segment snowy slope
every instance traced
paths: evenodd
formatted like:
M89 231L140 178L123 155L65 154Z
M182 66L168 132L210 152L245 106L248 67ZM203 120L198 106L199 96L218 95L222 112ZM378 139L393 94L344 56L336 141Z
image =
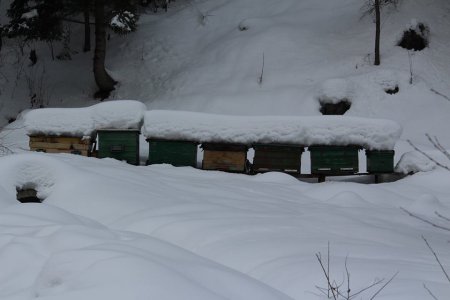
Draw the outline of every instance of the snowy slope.
M372 66L373 53L374 25L370 17L361 18L361 1L293 0L276 1L270 0L206 0L186 1L182 0L171 3L168 13L142 14L138 31L126 37L112 35L108 49L107 67L120 84L112 97L116 99L136 99L145 102L150 109L170 109L246 115L319 115L319 98L329 93L330 82L341 81L333 93L346 96L353 104L347 115L392 119L399 122L405 129L404 137L414 139L418 144L425 141L423 134L427 132L442 136L446 133L442 126L450 112L449 101L429 90L433 89L443 95L450 95L450 62L448 55L450 36L450 4L447 0L403 1L397 10L389 8L383 12L382 45L382 66ZM91 54L75 53L71 61L51 61L46 45L36 44L41 64L30 69L26 56L22 60L13 41L5 40L6 45L2 51L2 86L0 100L3 118L15 117L21 109L29 107L30 93L24 77L45 78L43 96L53 107L83 106L95 103L90 98L95 90L91 69ZM430 47L420 52L412 53L414 84L409 84L409 60L407 51L395 45L402 33L415 20L426 23L430 29ZM72 24L72 50L79 52L82 29ZM385 94L384 88L399 85L400 93L393 95ZM262 83L258 83L264 54L264 73ZM22 78L16 83L16 76Z

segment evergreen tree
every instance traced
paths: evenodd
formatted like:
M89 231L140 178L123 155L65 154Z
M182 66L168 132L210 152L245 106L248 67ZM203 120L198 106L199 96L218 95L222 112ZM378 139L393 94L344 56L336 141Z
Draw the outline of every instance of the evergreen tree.
M108 97L110 92L113 90L116 83L106 71L105 66L105 61L107 45L106 40L107 29L110 28L118 33L123 34L136 30L136 24L138 17L136 10L136 0L20 0L13 0L7 13L10 21L5 27L4 31L9 38L22 37L26 40L38 40L50 42L61 39L63 31L62 26L63 22L71 22L80 23L85 25L85 34L84 51L90 51L90 27L92 24L90 20L91 11L94 15L95 35L95 40L94 63L93 68L95 80L99 88L96 96L103 98ZM79 15L83 15L83 21L78 20Z
M63 7L61 0L36 0L32 1L28 0L16 0L12 2L10 7L7 12L7 16L10 18L10 22L4 27L4 33L9 37L22 37L26 40L39 40L47 42L52 42L61 38L62 30L60 15Z

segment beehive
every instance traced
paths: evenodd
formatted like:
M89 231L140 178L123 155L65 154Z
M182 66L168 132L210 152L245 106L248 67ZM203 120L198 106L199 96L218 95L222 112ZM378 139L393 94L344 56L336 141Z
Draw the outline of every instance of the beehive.
M311 154L311 173L316 174L337 175L354 174L359 171L358 154L360 147L358 146L312 146L308 148Z
M367 164L367 172L372 173L392 173L394 170L394 154L395 154L394 150L366 150Z
M92 139L89 137L81 137L59 136L34 135L30 136L29 145L31 151L36 151L50 153L68 153L81 155L85 156L89 156L92 149Z
M207 170L218 170L232 172L245 172L247 164L247 155L248 147L244 145L236 144L210 143L205 143L201 145L204 151L202 166L202 169Z
M137 165L139 164L139 130L108 130L98 130L98 158L104 158L108 157L123 161L125 161L130 164Z
M187 166L196 167L197 161L197 143L188 141L157 140L153 139L149 139L149 155L148 159L147 164L170 164L174 166Z
M300 173L301 167L301 156L304 150L303 146L286 145L276 144L256 144L252 146L254 147L255 153L253 163L253 171L256 172L279 171L290 173Z

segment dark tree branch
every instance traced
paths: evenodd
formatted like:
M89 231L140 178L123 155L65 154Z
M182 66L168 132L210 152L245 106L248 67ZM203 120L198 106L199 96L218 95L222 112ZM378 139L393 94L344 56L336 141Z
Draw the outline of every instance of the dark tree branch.
M434 256L439 265L441 269L450 284L450 278L448 274L440 261L436 253L427 240L424 236L421 236L424 241Z
M410 212L404 208L402 207L399 208L410 216L419 220L432 226L443 230L450 231L450 228L443 226L439 225L428 220L424 218L418 216Z
M391 283L393 279L397 276L399 272L396 272L380 289L369 299L372 300L386 287L386 286Z
M433 158L429 155L425 153L425 152L421 150L417 147L409 140L406 141L417 151L426 157L431 161L433 162L440 167L441 167L449 171L450 171L450 167L447 166L440 163Z
M431 291L424 283L423 285L424 289L427 290L427 291L434 300L439 300Z
M432 145L443 154L447 157L446 158L450 160L450 154L441 144L438 138L435 135L433 138L428 134L426 134L426 136Z
M328 289L331 290L332 295L334 300L337 300L337 294L335 293L335 289L332 284L329 275L325 269L324 265L322 261L321 255L320 253L316 253L316 257L321 267L325 277L328 285Z
M450 222L450 218L449 218L445 216L444 216L438 212L436 211L435 210L435 214L442 219L443 219Z

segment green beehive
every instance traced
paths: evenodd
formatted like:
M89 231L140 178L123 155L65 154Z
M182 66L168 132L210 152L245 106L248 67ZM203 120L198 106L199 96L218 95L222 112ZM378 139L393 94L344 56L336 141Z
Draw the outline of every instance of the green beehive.
M309 150L311 154L311 173L314 174L338 175L349 174L354 174L358 172L358 154L359 146L310 146Z
M197 161L197 143L188 141L180 141L158 140L147 140L149 143L149 157L147 163L150 164L170 164L174 166L189 166L196 167Z
M114 158L118 160L123 160L130 164L137 165L139 164L139 130L98 130L98 157L103 158L107 157Z
M392 173L394 170L394 154L395 154L394 150L366 150L367 162L367 173Z
M300 173L301 159L302 152L305 150L303 146L286 145L270 144L254 144L253 147L255 151L253 163L253 171L257 172L274 171L281 171L291 173Z

